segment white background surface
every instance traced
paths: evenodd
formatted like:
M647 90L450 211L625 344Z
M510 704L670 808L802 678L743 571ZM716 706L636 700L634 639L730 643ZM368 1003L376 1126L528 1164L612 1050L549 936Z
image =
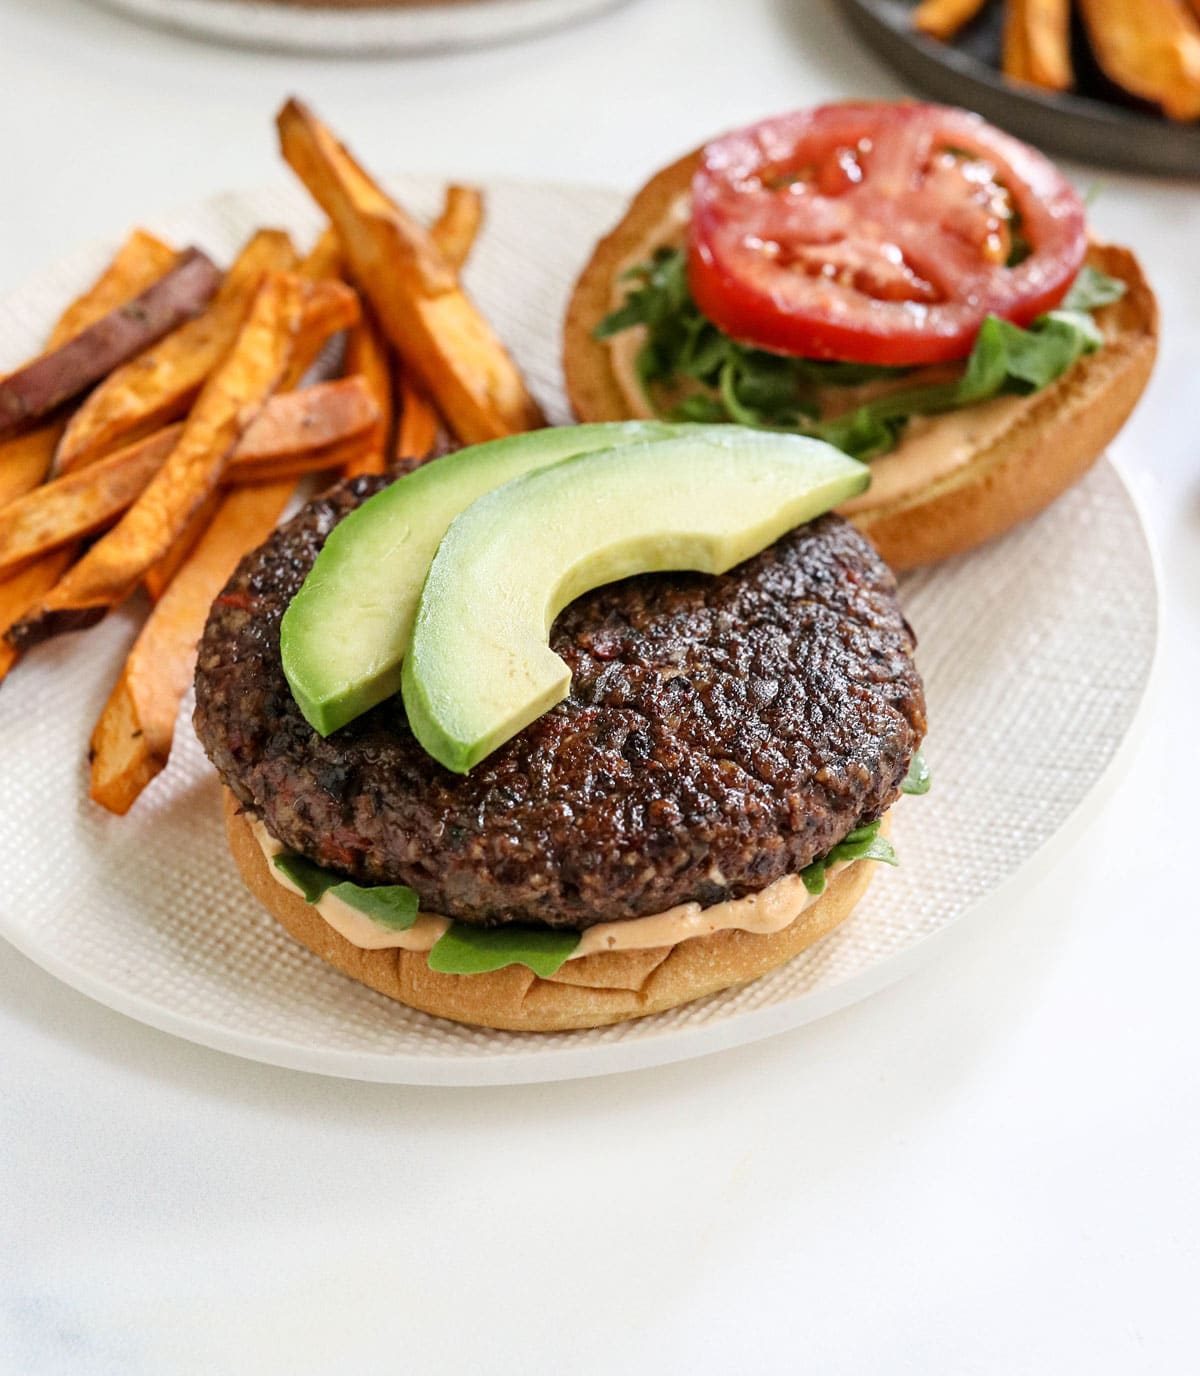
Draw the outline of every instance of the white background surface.
M1164 566L1165 644L1155 712L1139 757L1104 815L1012 913L904 984L810 1029L704 1061L603 1080L522 1089L419 1091L323 1080L238 1062L164 1037L88 1003L5 948L0 955L0 1370L7 1372L730 1372L1179 1373L1200 1362L1195 1307L1200 1281L1200 1017L1196 998L1200 913L1192 882L1200 641L1200 477L1195 360L1200 353L1200 200L1196 186L1110 177L1092 215L1100 233L1138 245L1161 292L1167 345L1149 395L1113 452L1144 506ZM563 34L481 53L354 64L229 51L139 29L77 0L0 0L0 292L89 237L122 232L143 211L280 176L270 119L285 93L305 93L373 167L577 178L626 185L721 126L833 95L899 93L820 0L644 0Z

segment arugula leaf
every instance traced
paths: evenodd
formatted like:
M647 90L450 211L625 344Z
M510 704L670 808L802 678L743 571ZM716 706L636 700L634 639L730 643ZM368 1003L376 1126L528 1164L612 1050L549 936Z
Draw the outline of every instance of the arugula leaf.
M829 867L839 863L862 859L874 860L896 866L899 862L894 849L887 839L879 834L880 820L860 826L852 831L823 857L801 870L800 875L807 891L814 896L824 892L826 885L826 872Z
M901 785L901 793L909 795L923 795L929 791L931 784L931 774L922 752L918 749L913 756L909 769Z
M1086 265L1081 270L1061 304L1061 309L1071 311L1091 311L1119 300L1125 295L1127 288L1124 282Z
M486 928L456 922L450 926L434 945L428 956L429 968L437 972L468 975L486 973L515 964L524 965L540 977L551 977L574 952L581 940L579 932L542 928L513 926Z
M373 921L390 930L404 931L412 927L418 914L419 900L414 890L402 885L360 886L349 881L340 880L338 876L297 854L283 853L274 857L273 863L301 892L307 903L315 904L328 893L368 916Z
M775 354L743 345L723 333L702 315L689 293L684 252L661 247L651 260L629 270L624 277L633 284L625 302L596 326L594 337L603 340L639 324L647 329L636 363L638 378L648 400L654 405L652 391L658 383L695 383L702 389L685 394L667 413L672 420L743 423L749 426L809 430L818 417L818 390L828 386L854 386L879 379L905 376L910 370L869 365L811 360Z
M691 382L703 389L684 396L670 409L668 419L708 422L734 422L754 427L793 430L823 439L864 462L894 448L911 416L937 414L980 402L1005 392L1025 394L1048 386L1081 356L1102 346L1103 338L1088 312L1120 298L1126 288L1122 282L1085 266L1059 310L1042 315L1027 329L989 315L981 328L961 379L956 383L940 383L901 388L831 419L822 419L818 410L821 389L906 377L912 369L820 361L775 354L741 344L721 332L699 312L688 287L685 254L680 249L660 248L649 263L638 265L625 275L634 285L624 304L596 326L595 338L605 339L639 324L647 329L637 362L638 375L649 402L656 384Z

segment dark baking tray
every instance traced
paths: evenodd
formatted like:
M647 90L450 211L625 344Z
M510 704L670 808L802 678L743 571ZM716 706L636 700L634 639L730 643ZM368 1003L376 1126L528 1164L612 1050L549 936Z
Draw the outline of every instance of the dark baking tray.
M1172 123L1113 87L1098 70L1081 33L1076 31L1072 49L1079 89L1075 94L1056 94L1008 85L998 70L1003 5L993 3L949 45L913 32L910 19L916 0L836 0L849 22L883 60L920 90L937 99L976 110L988 120L1049 151L1113 169L1200 178L1200 125Z

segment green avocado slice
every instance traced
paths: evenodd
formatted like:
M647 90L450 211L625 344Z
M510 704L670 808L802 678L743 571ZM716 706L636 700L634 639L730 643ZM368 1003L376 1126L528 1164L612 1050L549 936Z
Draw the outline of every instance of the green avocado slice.
M824 443L804 437L709 425L677 437L583 454L517 478L479 498L451 523L432 563L421 596L403 672L403 697L410 725L423 747L446 768L463 774L568 694L569 668L548 646L550 626L561 609L588 589L637 573L684 569L718 574L750 557L790 530L865 490L870 470Z
M626 422L551 428L468 447L416 470L368 500L335 527L282 619L280 647L284 671L294 696L307 721L325 737L401 689L401 669L421 588L437 546L452 519L476 498L516 476L591 450L635 443L686 432L690 427L655 422Z

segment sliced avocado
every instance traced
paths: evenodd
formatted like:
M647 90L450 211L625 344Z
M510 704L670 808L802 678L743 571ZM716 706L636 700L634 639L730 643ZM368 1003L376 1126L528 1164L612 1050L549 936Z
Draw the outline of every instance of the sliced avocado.
M281 621L281 654L284 671L294 696L306 719L324 737L401 689L401 661L407 647L420 591L436 548L452 519L477 497L516 476L590 450L658 438L687 429L652 421L551 428L468 447L418 469L368 500L335 527Z
M519 477L479 498L451 523L428 572L403 670L403 697L411 727L424 748L447 768L462 774L568 694L570 676L567 666L547 645L551 624L563 607L590 588L637 573L685 569L718 574L756 553L788 531L867 488L870 470L821 441L733 426L703 426L684 436L581 455Z

